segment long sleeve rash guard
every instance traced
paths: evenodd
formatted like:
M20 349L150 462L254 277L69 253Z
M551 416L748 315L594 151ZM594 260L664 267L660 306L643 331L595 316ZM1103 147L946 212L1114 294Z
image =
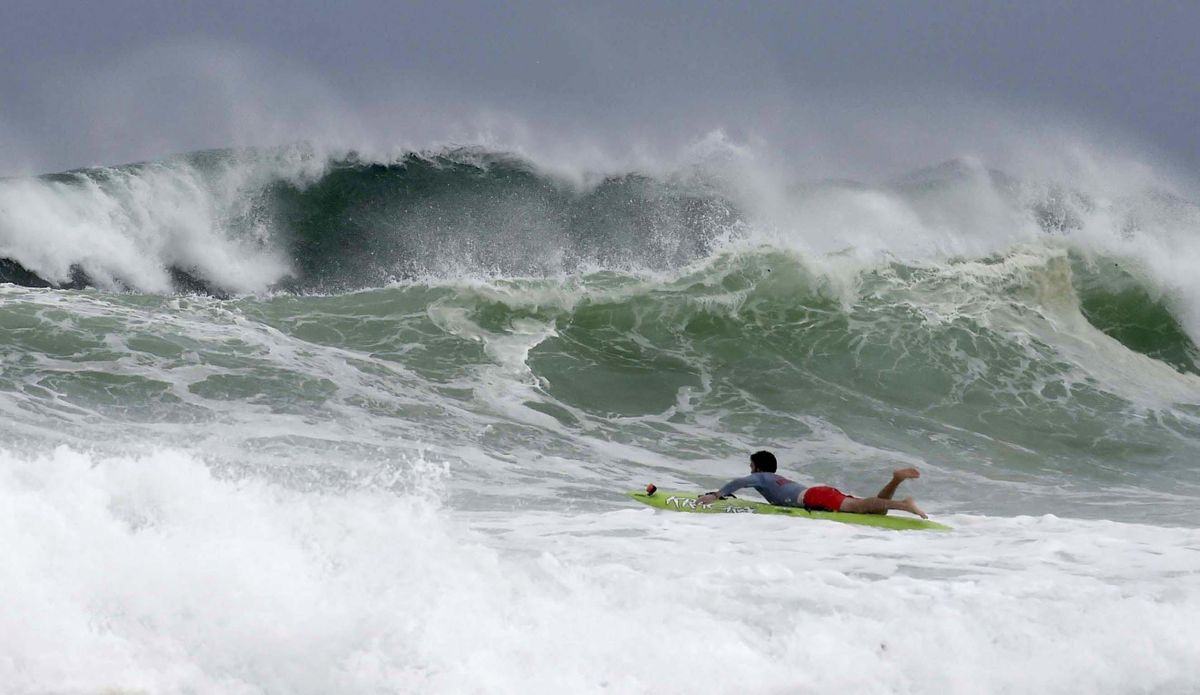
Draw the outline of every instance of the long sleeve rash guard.
M730 481L718 491L718 497L723 498L740 489L747 487L754 487L770 504L785 506L803 506L803 497L806 487L783 477L775 473L763 472L756 472L747 476Z

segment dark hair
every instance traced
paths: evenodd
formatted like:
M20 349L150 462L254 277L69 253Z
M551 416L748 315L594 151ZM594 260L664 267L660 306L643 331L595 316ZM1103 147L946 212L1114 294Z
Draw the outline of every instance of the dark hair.
M775 473L777 469L777 461L774 455L770 451L762 450L752 454L750 458L753 465L758 471Z

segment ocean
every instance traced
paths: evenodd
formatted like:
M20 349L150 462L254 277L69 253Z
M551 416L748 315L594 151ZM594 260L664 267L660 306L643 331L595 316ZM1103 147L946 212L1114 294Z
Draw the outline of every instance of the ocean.
M564 172L511 153L461 146L376 158L297 147L203 151L150 162L0 181L0 691L18 693L734 693L1198 693L1200 677L1200 205L1164 188L1039 180L959 159L879 182L790 178L731 153L650 170ZM666 514L634 503L625 493L645 486L708 491L746 472L750 452L771 449L788 477L870 496L900 467L919 467L922 477L901 487L953 533L901 532L779 517Z

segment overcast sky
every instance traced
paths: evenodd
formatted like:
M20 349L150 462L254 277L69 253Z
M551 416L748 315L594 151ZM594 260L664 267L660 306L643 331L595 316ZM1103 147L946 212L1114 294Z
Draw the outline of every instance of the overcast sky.
M203 147L262 145L306 139L361 147L421 147L449 139L510 141L562 152L672 151L721 128L731 139L773 147L830 175L858 174L873 167L892 172L966 153L1000 160L1015 147L1044 148L1045 143L1077 136L1194 172L1200 164L1200 74L1200 3L1070 2L735 2L605 3L359 2L5 2L0 12L0 175L147 159Z

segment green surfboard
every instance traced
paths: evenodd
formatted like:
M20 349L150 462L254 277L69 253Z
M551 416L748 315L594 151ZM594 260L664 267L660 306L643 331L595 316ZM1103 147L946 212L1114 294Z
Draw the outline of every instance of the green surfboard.
M947 525L914 517L814 511L810 512L802 508L778 506L765 503L732 498L716 501L707 505L698 504L698 494L678 491L658 490L651 495L643 491L632 491L626 494L641 503L663 510L697 513L743 513L783 515L902 530L952 530Z

